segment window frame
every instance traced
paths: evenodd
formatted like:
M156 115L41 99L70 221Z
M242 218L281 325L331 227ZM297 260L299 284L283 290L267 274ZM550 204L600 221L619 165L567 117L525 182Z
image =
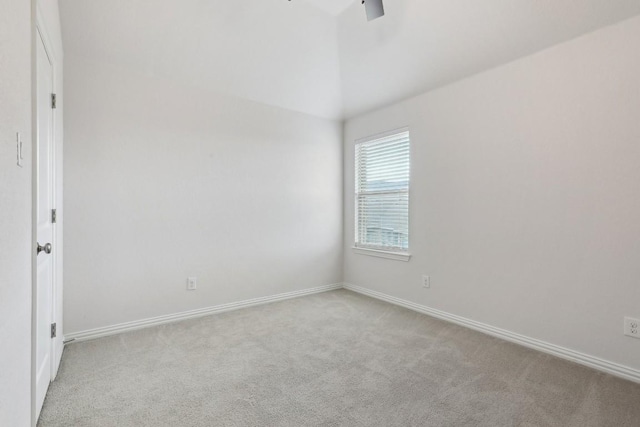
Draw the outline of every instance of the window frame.
M354 158L354 242L352 249L354 253L407 262L411 259L410 248L410 210L411 198L410 194L411 184L411 133L409 127L403 127L380 133L356 140L353 148ZM406 194L407 200L407 249L403 248L390 246L383 246L360 243L360 211L359 205L360 199L363 194L358 183L361 175L361 169L358 163L358 149L361 144L369 143L402 134L407 133L409 148L409 172L407 188L400 190L381 190L379 194ZM376 194L377 192L367 194Z

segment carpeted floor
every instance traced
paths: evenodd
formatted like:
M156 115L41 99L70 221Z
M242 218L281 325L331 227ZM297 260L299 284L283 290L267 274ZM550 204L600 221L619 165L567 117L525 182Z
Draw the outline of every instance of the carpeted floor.
M640 426L640 386L605 374L345 290L340 290L148 329L67 346L57 380L51 385L38 426L461 426Z

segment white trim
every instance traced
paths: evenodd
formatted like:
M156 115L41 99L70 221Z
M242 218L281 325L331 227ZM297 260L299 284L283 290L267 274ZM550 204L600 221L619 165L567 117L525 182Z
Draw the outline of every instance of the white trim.
M629 367L582 353L563 347L492 326L428 307L352 284L344 283L343 287L348 290L384 301L421 313L453 323L514 343L592 368L609 374L635 382L640 384L640 370Z
M139 329L245 308L343 288L358 293L456 324L526 347L567 360L622 378L635 382L640 384L640 370L632 368L529 337L425 306L362 287L347 283L335 284L226 304L179 313L140 320L65 335L65 341L73 340L77 342L118 334Z
M299 297L314 294L335 290L343 288L341 283L307 289L230 303L183 312L166 315L134 321L72 333L65 335L65 341L73 340L76 342L89 340L154 326L164 324L235 310Z
M356 145L362 143L370 142L379 139L385 138L393 135L402 133L407 132L411 132L408 126L403 127L391 130L360 138L354 141Z
M411 258L411 253L393 252L373 249L361 247L352 247L353 252L357 254L370 256L400 261L408 262Z

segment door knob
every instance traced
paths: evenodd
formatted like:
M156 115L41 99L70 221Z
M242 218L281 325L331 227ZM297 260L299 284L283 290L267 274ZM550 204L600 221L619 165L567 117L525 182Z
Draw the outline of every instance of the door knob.
M47 243L43 246L41 246L38 242L37 247L37 253L39 256L40 252L44 252L43 251L47 254L50 254L52 250L52 246L51 243Z

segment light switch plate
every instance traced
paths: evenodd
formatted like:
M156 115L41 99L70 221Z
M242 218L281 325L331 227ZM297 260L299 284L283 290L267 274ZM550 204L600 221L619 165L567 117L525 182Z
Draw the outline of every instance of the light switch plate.
M20 132L16 133L16 140L17 148L16 146L17 152L17 166L22 167L23 167L22 160L23 162L23 152L22 154L23 144L21 139Z

